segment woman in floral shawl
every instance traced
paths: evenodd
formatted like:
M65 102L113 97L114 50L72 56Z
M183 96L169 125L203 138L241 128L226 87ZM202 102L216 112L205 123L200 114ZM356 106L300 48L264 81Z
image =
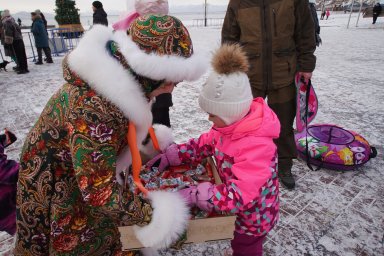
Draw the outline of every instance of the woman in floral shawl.
M126 150L127 142L126 138L128 122L134 123L137 132L136 137L138 143L144 140L152 121L150 98L163 90L165 84L172 87L175 82L198 79L206 70L206 62L193 52L192 44L188 31L179 20L171 16L144 15L138 18L133 22L128 31L119 31L114 33L108 27L97 25L85 34L76 49L63 60L64 77L66 82L50 100L26 139L22 152L17 195L17 235L15 255L119 255L121 251L120 236L117 227L121 225L135 225L136 235L144 246L159 248L166 247L176 239L185 229L188 218L188 210L182 198L175 193L159 191L149 193L146 198L135 196L116 182L115 173L117 168L126 168L130 163L124 161L130 153Z

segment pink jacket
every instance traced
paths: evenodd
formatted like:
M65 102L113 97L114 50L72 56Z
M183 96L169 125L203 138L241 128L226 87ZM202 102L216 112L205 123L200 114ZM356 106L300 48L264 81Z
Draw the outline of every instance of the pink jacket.
M276 167L277 151L273 139L278 138L280 131L280 124L276 115L268 106L262 98L257 98L252 102L250 113L238 122L223 128L212 127L208 133L202 134L198 140L194 139L185 144L179 145L179 156L184 163L199 162L207 156L214 156L223 184L215 186L212 202L217 210L237 214L236 231L243 234L259 236L264 235L270 231L278 220L279 198L278 200L279 188Z

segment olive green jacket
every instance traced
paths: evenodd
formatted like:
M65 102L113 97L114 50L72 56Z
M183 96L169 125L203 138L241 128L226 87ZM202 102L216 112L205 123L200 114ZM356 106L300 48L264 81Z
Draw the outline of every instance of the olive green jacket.
M311 72L315 69L316 59L314 52L316 48L314 26L307 0L231 0L228 7L222 30L222 43L240 43L249 56L250 66L249 76L252 88L260 90L271 90L290 85L294 80L295 72Z

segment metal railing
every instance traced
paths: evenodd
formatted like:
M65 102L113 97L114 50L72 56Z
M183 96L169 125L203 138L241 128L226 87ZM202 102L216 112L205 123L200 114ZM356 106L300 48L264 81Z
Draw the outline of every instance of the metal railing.
M205 26L205 25L209 27L222 26L223 24L224 18L208 18L205 20L204 18L201 18L197 19L193 19L192 27L201 27Z
M48 36L49 46L50 47L52 56L60 56L61 54L65 54L74 49L78 44L83 33L78 31L73 31L69 29L60 28L47 29ZM35 44L35 40L32 32L23 31L22 34L26 52L27 56L27 59L32 59L33 62L35 62L37 58L37 50Z

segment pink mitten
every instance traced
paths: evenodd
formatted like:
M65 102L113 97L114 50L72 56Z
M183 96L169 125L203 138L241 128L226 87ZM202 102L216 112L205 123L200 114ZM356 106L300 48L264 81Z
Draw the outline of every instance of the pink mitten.
M186 200L188 206L191 207L197 206L200 209L207 212L211 212L214 205L210 203L209 200L213 195L213 191L214 185L209 182L204 182L197 185L198 186L193 186L183 189L177 192Z
M151 160L147 162L146 166L150 168L156 164L158 162L159 162L158 166L158 170L161 172L169 166L177 166L181 164L181 161L178 155L178 148L176 144L173 144L166 148L165 152L156 156Z
M188 206L189 207L191 208L195 206L196 204L196 200L197 200L196 196L197 192L197 188L196 186L192 186L187 188L179 190L178 192L184 199Z
M196 206L202 210L207 212L211 212L213 207L213 204L208 200L212 198L213 194L214 185L212 183L208 182L198 183L196 190L197 188L196 199Z

